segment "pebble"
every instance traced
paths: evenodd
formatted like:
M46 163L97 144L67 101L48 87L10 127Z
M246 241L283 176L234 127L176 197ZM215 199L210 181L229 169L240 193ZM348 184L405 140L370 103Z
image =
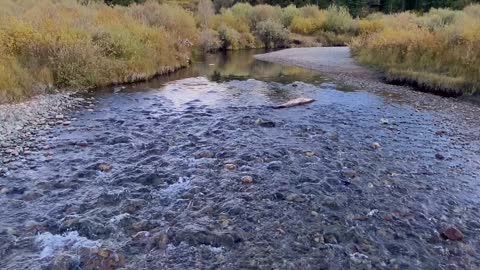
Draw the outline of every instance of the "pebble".
M435 153L435 158L438 160L444 160L445 158L442 154L438 153L436 155Z
M372 142L372 148L376 150L380 148L381 146L378 142L374 142L373 144Z
M111 165L107 164L100 164L98 167L99 170L103 172L107 172L111 171L112 167Z
M2 141L2 148L6 148L10 144L18 147L12 150L11 155L21 157L28 153L26 146L32 149L40 149L40 147L32 143L37 134L39 141L51 127L55 125L69 125L69 121L63 121L65 117L64 113L74 107L84 102L84 100L72 97L72 93L60 93L62 94L43 95L37 96L26 102L11 104L4 104L0 105L0 141Z
M242 179L242 184L247 185L253 184L253 177L251 176L243 176Z
M389 120L385 118L380 118L380 122L382 125L386 125L389 124Z
M370 263L368 256L364 254L357 252L354 253L350 255L350 259L353 263L358 264L366 264Z
M238 168L237 167L235 164L227 163L229 164L225 164L224 168L229 171L234 171Z
M356 171L349 169L345 169L343 170L342 171L342 175L348 178L352 179L357 177L357 175Z
M297 194L291 193L293 194L289 194L286 196L286 200L292 202L305 202L305 198L302 196Z
M273 121L269 120L261 119L260 118L255 121L255 123L258 127L259 126L267 128L272 128L276 126L276 125Z

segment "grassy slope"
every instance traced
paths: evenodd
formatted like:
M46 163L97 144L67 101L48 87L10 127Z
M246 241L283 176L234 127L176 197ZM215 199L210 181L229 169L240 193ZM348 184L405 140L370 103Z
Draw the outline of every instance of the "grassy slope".
M80 5L74 0L53 1L47 0L14 1L6 0L0 2L0 101L18 100L52 88L85 88L115 83L129 82L148 78L154 75L167 72L186 64L190 51L182 40L195 36L196 28L195 21L192 14L180 8L152 3L145 5L126 8L117 7L111 8L101 4L85 6Z
M413 84L432 92L448 95L467 95L480 93L480 4L467 7L462 11L454 11L442 9L435 9L421 16L409 13L405 13L371 18L370 23L380 25L377 29L368 34L356 38L351 44L354 55L361 63L378 67L386 71L387 79L393 81Z

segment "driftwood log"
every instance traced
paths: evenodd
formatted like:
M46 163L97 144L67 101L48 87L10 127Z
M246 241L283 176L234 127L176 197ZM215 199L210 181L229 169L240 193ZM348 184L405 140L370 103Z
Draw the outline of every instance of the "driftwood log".
M289 101L285 103L273 106L272 107L273 109L277 109L288 108L303 105L311 103L315 101L314 99L306 98L298 98Z

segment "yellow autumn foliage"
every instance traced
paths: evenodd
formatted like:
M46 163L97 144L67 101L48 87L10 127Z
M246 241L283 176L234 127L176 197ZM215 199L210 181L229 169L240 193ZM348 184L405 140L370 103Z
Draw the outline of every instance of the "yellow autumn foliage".
M151 2L144 5L135 5L128 7L112 7L102 4L81 5L75 0L51 0L23 1L5 0L0 2L0 102L16 100L55 88L86 88L145 79L174 69L187 64L190 51L187 44L196 40L196 27L193 14L177 6Z
M378 16L359 22L359 31L365 33L352 41L350 46L355 57L362 63L380 68L386 71L387 78L393 81L408 82L434 92L450 95L467 95L480 92L480 5L467 6L463 11L454 11L446 9L433 9L429 12L422 15L406 13Z

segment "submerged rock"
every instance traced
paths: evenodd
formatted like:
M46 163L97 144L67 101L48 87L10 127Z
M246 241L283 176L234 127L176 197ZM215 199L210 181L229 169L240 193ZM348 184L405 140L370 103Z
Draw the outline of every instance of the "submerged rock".
M222 231L212 230L205 227L198 225L188 225L183 228L179 230L175 233L174 240L179 243L181 242L185 242L192 246L205 245L210 245L214 247L218 247L222 246L231 247L235 244L242 241L242 238L238 235L230 231L220 230Z
M229 171L234 171L238 168L237 167L235 164L227 163L229 164L225 164L224 168Z
M258 127L259 126L267 128L272 128L276 126L275 122L274 122L270 120L260 119L260 118L255 121L255 123Z
M454 241L461 241L464 239L464 235L463 234L460 230L455 227L450 227L446 229L441 233L441 235L442 237L449 240Z
M305 198L302 196L298 194L295 194L291 193L293 194L289 194L286 196L286 200L292 202L305 202Z
M253 184L253 177L251 176L246 176L242 177L242 182L244 185L248 185Z
M98 170L99 170L103 172L108 172L112 170L112 166L108 164L104 163L98 165Z

